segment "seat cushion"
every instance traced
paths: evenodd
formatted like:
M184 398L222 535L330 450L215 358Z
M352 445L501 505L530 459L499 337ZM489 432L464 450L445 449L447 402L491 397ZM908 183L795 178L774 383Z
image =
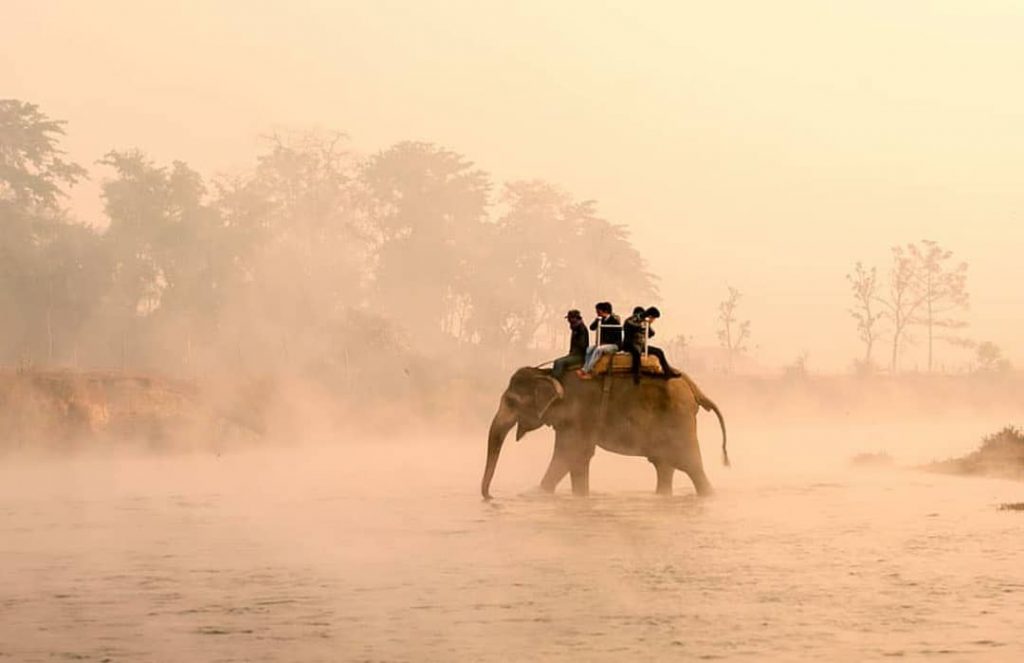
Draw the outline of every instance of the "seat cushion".
M619 352L612 355L603 355L596 364L594 370L594 374L599 375L607 373L610 369L613 374L624 373L628 373L631 371L632 363L631 355L627 352ZM646 356L641 356L641 373L662 374L660 363L656 357L648 355Z

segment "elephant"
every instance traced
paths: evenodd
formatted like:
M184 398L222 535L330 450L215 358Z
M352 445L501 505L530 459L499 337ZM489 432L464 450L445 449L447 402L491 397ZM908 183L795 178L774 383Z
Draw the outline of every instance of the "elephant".
M597 446L618 454L646 457L656 468L658 494L671 496L674 471L678 469L688 474L699 496L711 495L712 487L705 474L696 433L696 415L700 408L715 412L721 427L723 464L729 466L724 418L716 404L707 397L687 374L677 379L646 377L636 385L629 375L607 375L599 379L582 380L570 374L561 383L546 369L523 367L512 375L489 428L486 465L481 483L481 494L486 501L491 499L490 487L504 441L512 427L516 426L516 441L529 432L546 425L555 428L555 442L552 458L539 486L552 493L565 475L570 474L573 495L586 496L589 492L589 464Z

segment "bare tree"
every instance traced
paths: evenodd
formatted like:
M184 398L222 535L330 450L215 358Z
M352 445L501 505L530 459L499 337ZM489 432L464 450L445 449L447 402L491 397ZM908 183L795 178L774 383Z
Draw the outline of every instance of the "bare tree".
M727 351L729 372L733 371L734 356L746 350L746 344L750 336L750 320L741 321L737 319L736 313L742 294L738 289L728 285L729 296L719 304L719 313L718 317L719 327L717 331L717 335L722 346Z
M873 363L872 355L875 342L880 339L881 331L878 325L884 314L879 310L877 269L873 267L866 269L861 262L857 262L852 272L847 274L847 279L850 283L855 303L853 308L849 309L851 316L855 319L859 336L865 345L865 353L863 361L863 370L871 370Z
M678 334L663 344L663 348L667 354L671 356L678 362L682 363L687 361L688 348L690 345L690 340L683 334Z
M924 240L918 245L907 245L907 251L914 264L913 274L914 286L923 304L914 322L926 327L928 340L928 372L933 370L933 348L936 329L954 329L966 326L966 322L951 315L964 311L968 307L969 298L966 289L967 266L965 262L951 264L952 252L942 248L934 241Z
M923 303L923 298L917 287L918 280L916 274L917 263L907 248L896 246L892 248L892 263L890 268L888 297L876 297L883 310L883 314L892 324L892 341L890 369L893 374L898 373L900 344L907 339L906 331L915 322L917 314Z

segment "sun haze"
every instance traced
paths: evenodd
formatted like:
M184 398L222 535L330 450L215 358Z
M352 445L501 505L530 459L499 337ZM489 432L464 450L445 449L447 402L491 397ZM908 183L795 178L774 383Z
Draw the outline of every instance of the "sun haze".
M695 345L715 345L714 316L728 284L743 291L757 359L774 366L805 351L818 369L844 370L858 352L845 275L857 260L885 267L889 246L932 238L970 264L970 336L994 341L1020 360L1013 344L1024 322L1024 295L1016 286L1024 275L1016 254L1023 238L1018 172L1024 158L1024 137L1018 129L1024 98L1015 82L1024 60L1024 10L1012 2L861 3L325 2L296 3L252 2L5 2L0 77L4 95L39 102L52 116L67 120L70 155L88 165L112 147L140 147L159 161L182 159L205 172L232 172L249 163L260 136L281 129L320 127L349 133L356 147L369 152L403 139L430 140L460 152L501 178L543 177L581 198L594 198L607 218L627 225L660 282L666 328L692 336ZM99 216L95 189L85 185L74 198L84 215Z

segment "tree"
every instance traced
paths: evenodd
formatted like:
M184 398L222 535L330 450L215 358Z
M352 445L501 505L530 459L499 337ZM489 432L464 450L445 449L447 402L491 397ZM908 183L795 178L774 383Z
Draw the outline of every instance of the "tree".
M56 352L55 339L62 317L57 309L63 284L71 283L75 266L82 259L68 254L76 240L92 234L91 229L70 224L62 204L66 189L86 176L85 168L65 159L60 146L64 122L50 119L36 105L12 99L0 100L0 319L5 320L0 335L0 358L36 359L43 356L52 361Z
M850 284L855 304L849 311L857 324L858 335L865 345L865 352L863 362L863 370L870 371L873 364L872 353L875 342L880 338L879 322L883 318L883 314L878 310L878 289L877 270L874 266L867 270L861 262L857 262L852 272L847 274L847 279Z
M420 142L402 142L368 159L359 170L359 183L364 214L376 237L377 252L374 288L378 304L405 322L423 347L438 348L446 342L465 338L473 260L483 233L490 186L489 176L459 154L432 144Z
M997 372L1006 372L1011 368L1011 364L1003 355L1002 349L993 342L987 341L978 344L976 349L977 371L982 372L990 373Z
M347 149L345 136L336 133L308 132L270 137L268 149L258 156L255 170L237 179L219 181L215 204L223 220L232 262L226 266L229 315L224 316L235 351L251 364L282 356L292 368L316 363L316 359L344 362L335 355L344 353L352 311L366 303L366 290L372 275L373 232L356 200L357 161ZM260 334L252 334L254 319Z
M880 297L876 298L883 309L883 315L890 321L892 328L892 342L890 367L893 374L899 371L899 354L901 343L905 341L907 328L915 322L917 314L923 303L923 299L917 287L917 263L908 250L898 246L891 248L892 262L890 269L888 294L887 298Z
M966 325L963 321L948 315L967 308L968 298L966 290L966 262L951 266L952 252L942 249L934 241L924 240L920 243L892 247L892 263L890 269L887 297L874 297L882 308L882 315L892 323L891 372L896 373L899 368L899 355L901 344L910 340L908 329L916 325L925 326L928 339L928 371L933 369L933 349L936 328L959 328ZM954 337L944 337L940 340L954 341Z
M746 344L750 336L750 320L739 321L736 315L742 294L739 290L728 285L729 296L719 304L719 313L718 317L719 327L717 331L717 335L722 346L727 352L729 372L733 370L735 355L743 352L747 349Z
M484 344L500 350L511 347L519 355L531 347L559 346L564 338L564 313L569 308L576 307L585 310L601 298L620 303L620 308L638 301L647 302L656 295L655 283L638 251L633 247L625 228L599 217L594 201L578 201L547 182L533 180L506 183L499 198L504 213L489 227L484 247L475 264L471 294L473 330ZM631 279L622 279L622 273L631 274Z
M66 195L62 188L72 186L87 175L87 171L79 165L64 159L64 153L59 147L59 142L64 133L64 121L53 120L38 110L37 105L12 99L0 99L0 210L5 218L12 208L60 212L60 200Z
M191 362L193 338L201 327L208 336L223 298L224 273L232 258L224 254L223 225L218 214L205 201L207 190L200 175L183 162L176 161L169 167L157 166L138 150L108 153L100 163L113 169L115 175L103 182L103 196L109 224L103 236L104 249L111 276L106 312L112 332L116 333L122 367L137 363L143 357L133 349L151 342L152 359ZM172 353L163 352L159 346L179 336ZM139 325L147 320L146 331Z
M942 248L934 241L924 240L918 245L911 244L907 246L908 254L913 263L912 277L914 290L921 303L918 316L912 321L925 327L928 340L928 371L932 373L934 335L936 328L945 329L963 328L967 324L952 315L967 309L969 298L966 289L967 263L949 264L953 256L952 252Z

